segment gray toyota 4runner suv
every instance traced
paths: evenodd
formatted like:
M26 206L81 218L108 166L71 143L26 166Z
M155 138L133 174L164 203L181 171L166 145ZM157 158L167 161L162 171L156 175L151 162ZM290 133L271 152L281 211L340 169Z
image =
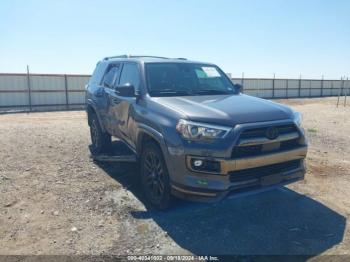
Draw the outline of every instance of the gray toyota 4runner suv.
M111 136L116 137L130 148L139 163L141 184L147 200L156 208L164 209L169 206L172 195L193 200L215 201L223 198L229 194L244 190L255 190L259 188L285 184L303 179L305 171L304 162L307 151L307 144L301 124L301 115L288 107L266 100L242 94L241 85L233 83L220 68L213 64L191 61L181 58L176 59L147 56L126 56L106 57L99 62L86 88L86 107L91 134L93 154L97 154L108 150L111 145Z

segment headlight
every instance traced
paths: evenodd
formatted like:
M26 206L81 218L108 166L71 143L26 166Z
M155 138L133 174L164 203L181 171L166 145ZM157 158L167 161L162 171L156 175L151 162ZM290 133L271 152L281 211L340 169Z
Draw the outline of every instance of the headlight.
M299 126L300 128L302 124L302 117L301 113L297 112L294 112L294 120L295 124Z
M219 126L215 125L200 123L193 122L181 119L178 123L176 127L177 131L181 134L183 138L191 140L211 139L224 138L228 133L231 129L230 127Z

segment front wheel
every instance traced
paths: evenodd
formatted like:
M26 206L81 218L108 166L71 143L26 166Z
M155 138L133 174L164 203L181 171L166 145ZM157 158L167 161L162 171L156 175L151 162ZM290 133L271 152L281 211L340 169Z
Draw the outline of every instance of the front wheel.
M162 152L156 143L150 142L145 145L142 153L141 160L141 177L142 187L147 200L151 204L156 208L162 210L167 209L170 205L171 199L171 195L170 182L168 173L167 168L163 156Z

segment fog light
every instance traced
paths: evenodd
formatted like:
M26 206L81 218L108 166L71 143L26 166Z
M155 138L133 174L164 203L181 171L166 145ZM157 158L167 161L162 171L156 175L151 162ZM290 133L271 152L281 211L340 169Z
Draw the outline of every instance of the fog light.
M195 160L194 162L194 166L197 167L198 167L202 166L203 162L202 160Z
M192 170L194 171L212 173L220 173L220 162L213 160L200 159L192 158L189 164Z

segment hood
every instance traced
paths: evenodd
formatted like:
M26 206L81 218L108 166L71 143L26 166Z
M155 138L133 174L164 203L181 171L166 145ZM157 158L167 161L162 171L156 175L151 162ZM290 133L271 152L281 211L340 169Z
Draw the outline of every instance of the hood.
M237 95L192 96L172 97L153 97L154 101L162 105L163 106L182 114L188 119L194 121L224 125L233 126L237 124L248 123L289 119L293 119L293 111L288 107L266 100L242 94Z

